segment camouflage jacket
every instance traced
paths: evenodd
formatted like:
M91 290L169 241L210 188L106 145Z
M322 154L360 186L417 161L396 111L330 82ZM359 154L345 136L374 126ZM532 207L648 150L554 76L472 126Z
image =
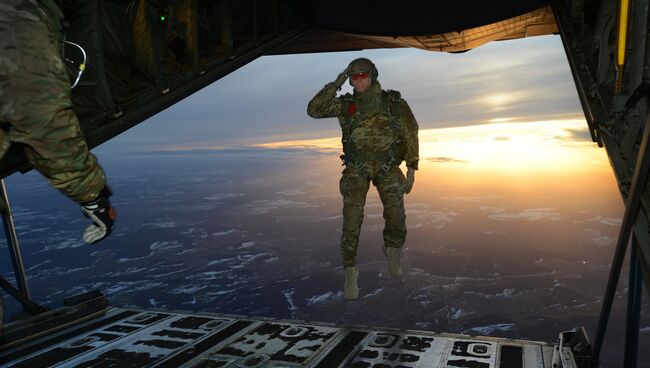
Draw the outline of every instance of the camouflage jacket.
M400 141L400 156L397 165L404 159L408 167L417 169L419 158L418 125L414 116L406 101L400 98L398 92L381 90L379 82L375 81L369 90L363 93L348 94L341 96L335 96L338 89L333 83L326 84L309 103L307 111L312 118L326 118L337 117L344 132L344 146L345 148L346 128L351 125L349 135L355 150L361 151L368 154L387 149L396 139ZM399 137L395 137L392 121L394 117L398 121ZM390 110L398 111L398 116L392 117ZM386 102L388 96L397 101ZM397 108L389 107L393 103Z

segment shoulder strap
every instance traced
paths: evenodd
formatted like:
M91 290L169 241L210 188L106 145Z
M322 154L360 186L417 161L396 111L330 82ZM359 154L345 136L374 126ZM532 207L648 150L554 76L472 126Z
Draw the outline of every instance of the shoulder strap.
M401 96L400 92L392 90L388 90L387 93L389 100L389 104L390 114L394 117L396 118L400 116L401 100Z
M339 120L342 130L342 144L344 155L341 157L345 163L347 159L345 156L350 154L350 138L352 131L352 115L350 112L350 105L354 103L354 97L349 93L347 93L341 97L343 102L341 105L342 107L341 114L344 118Z
M393 130L397 137L401 137L402 126L400 121L401 109L401 96L400 92L392 90L387 90L386 93L388 97L388 103L389 113L391 117L392 121Z

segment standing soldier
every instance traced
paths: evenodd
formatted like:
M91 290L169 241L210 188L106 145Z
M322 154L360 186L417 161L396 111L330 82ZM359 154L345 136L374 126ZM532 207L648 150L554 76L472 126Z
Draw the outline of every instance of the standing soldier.
M23 149L30 164L48 179L50 184L81 205L82 213L94 222L85 229L83 240L88 243L98 242L110 234L113 228L115 214L108 199L111 193L106 184L105 174L88 148L80 129L79 122L72 108L70 83L60 54L63 14L61 10L53 0L3 0L0 9L0 158L5 154L11 144L19 144Z
M377 78L378 72L374 64L365 57L353 60L334 82L328 83L309 103L307 113L314 118L324 118L337 117L342 128L343 160L345 167L340 182L340 191L343 196L343 223L341 245L345 274L344 293L346 299L356 299L358 295L356 258L364 207L370 182L377 188L384 208L385 227L383 231L384 243L383 251L387 259L390 273L399 279L403 273L400 260L402 247L407 233L405 221L404 195L411 191L418 166L418 125L408 105L396 91L383 91ZM354 89L354 93L336 97L336 93L348 78ZM399 166L405 160L408 169L406 179Z

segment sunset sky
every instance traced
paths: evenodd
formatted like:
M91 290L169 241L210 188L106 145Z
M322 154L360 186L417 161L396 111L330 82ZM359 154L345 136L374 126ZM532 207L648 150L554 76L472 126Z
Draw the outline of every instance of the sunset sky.
M515 127L520 122L584 121L574 85L559 36L543 36L533 38L491 43L462 54L439 53L413 49L400 49L262 57L162 112L101 147L97 152L184 148L218 148L293 140L337 137L341 132L335 119L313 120L306 115L306 104L324 84L331 81L356 57L368 57L376 63L382 88L398 90L411 107L422 130L487 124L496 122L505 123L501 131L507 133L509 126ZM574 139L587 139L586 124L574 124ZM350 91L351 87L346 85L341 93Z
M306 104L324 84L333 80L350 61L358 57L368 57L376 63L382 88L399 90L414 112L420 126L420 153L422 161L419 177L451 177L456 184L461 182L502 185L505 177L508 183L562 183L565 193L572 186L579 188L597 172L597 182L608 187L614 204L620 202L605 150L591 141L559 36L544 36L509 41L493 42L462 54L439 53L413 49L399 49L262 57L162 112L97 149L98 157L114 152L240 148L244 146L331 149L334 158L340 149L340 130L336 119L315 120L306 115ZM346 83L341 93L352 91ZM579 173L590 173L585 178Z

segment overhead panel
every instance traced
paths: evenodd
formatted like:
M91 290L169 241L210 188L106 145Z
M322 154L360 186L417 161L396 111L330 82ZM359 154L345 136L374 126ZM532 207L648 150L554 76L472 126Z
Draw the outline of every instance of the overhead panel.
M472 28L442 33L422 35L409 35L395 36L356 34L343 31L317 27L311 29L300 37L274 50L272 54L284 54L333 51L347 51L367 49L411 47L430 51L453 52L460 52L467 51L485 44L491 41L506 40L559 33L551 6L544 6L539 8L511 18Z
M551 6L547 6L516 17L482 26L456 32L449 32L440 34L421 36L405 36L397 37L393 40L406 46L433 51L460 52L472 49L491 41L512 39L556 33L558 32Z

